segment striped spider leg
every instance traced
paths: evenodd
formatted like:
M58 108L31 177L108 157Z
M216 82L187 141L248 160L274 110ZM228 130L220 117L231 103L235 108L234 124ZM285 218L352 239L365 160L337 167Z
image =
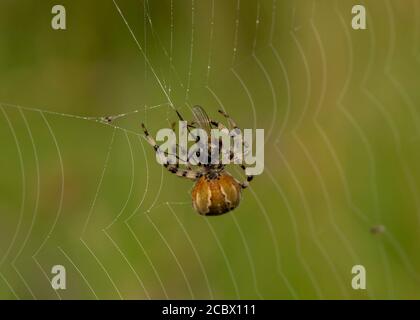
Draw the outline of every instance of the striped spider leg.
M228 130L233 132L232 136L233 138L237 136L241 131L238 127L236 123L227 113L222 110L217 111L224 116L227 120L229 124L230 130ZM248 187L250 182L253 180L254 176L245 174L246 176L246 181L245 181L241 183L241 187L244 189ZM216 126L220 129L222 129L226 128L224 125L219 123L215 121L213 121ZM230 161L235 160L235 156L233 151L231 149L230 154ZM245 164L240 164L241 169L245 172L246 168ZM247 146L244 140L242 143L242 147Z
M164 167L168 169L168 171L180 177L183 177L194 181L201 177L203 174L202 170L195 170L188 166L184 169L179 167L179 161L175 164L170 164L166 162L166 163L162 161ZM144 124L142 123L141 125L145 135L146 141L153 147L155 151L162 159L165 154L167 157L168 153L166 152L162 152L155 140L149 133ZM175 155L178 160L182 160L176 155Z

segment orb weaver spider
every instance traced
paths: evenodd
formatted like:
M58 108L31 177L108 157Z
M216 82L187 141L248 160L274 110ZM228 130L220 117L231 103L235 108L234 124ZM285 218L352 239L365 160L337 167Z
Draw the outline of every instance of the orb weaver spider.
M211 164L213 163L203 164L199 163L194 166L187 164L182 169L178 161L176 164L163 163L162 165L175 175L195 181L195 185L192 191L192 203L195 210L201 215L212 216L221 215L233 210L239 205L241 198L241 191L249 186L249 182L253 179L253 175L246 175L246 181L240 182L227 172L226 173L224 164ZM191 122L187 122L187 128L200 128L205 129L208 133L214 126L220 130L228 128L221 123L210 119L204 109L199 106L194 106L192 109L195 121ZM160 149L154 138L149 134L143 122L142 126L146 140L154 149L156 153L163 153ZM219 113L223 115L228 121L230 129L238 129L236 123L223 111L219 109ZM181 121L184 121L178 110L177 114ZM245 171L245 165L239 164L241 168ZM230 159L233 160L233 152L230 152Z

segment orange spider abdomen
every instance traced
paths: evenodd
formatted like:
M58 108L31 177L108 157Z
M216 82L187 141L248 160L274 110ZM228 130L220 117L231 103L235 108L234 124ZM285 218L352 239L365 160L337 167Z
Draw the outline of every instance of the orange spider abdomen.
M213 178L206 176L202 176L196 183L192 191L192 199L193 205L197 212L202 215L220 215L228 212L234 209L239 205L241 194L241 186L232 176L226 173L222 173Z

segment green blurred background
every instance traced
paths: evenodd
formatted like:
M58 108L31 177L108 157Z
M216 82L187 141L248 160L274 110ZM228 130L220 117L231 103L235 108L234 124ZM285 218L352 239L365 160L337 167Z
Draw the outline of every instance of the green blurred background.
M420 298L420 165L420 76L420 1L379 1L315 0L283 1L167 0L151 1L115 0L132 32L112 1L52 1L2 0L0 6L0 293L2 299L105 299L192 298L339 299ZM265 170L244 192L240 207L227 215L207 218L199 215L191 207L190 193L193 183L169 174L156 163L153 150L141 137L139 124L144 121L152 134L177 118L167 99L187 118L191 117L190 106L200 104L219 121L218 109L224 108L242 128L265 128ZM367 7L367 31L351 29L351 7L360 3ZM51 8L58 3L67 9L67 30L58 32L51 28ZM67 290L54 291L50 284L52 265L65 265L67 273ZM367 270L367 290L352 290L352 266L362 264ZM129 113L105 125L100 117ZM380 225L386 229L382 234L371 234L370 228Z

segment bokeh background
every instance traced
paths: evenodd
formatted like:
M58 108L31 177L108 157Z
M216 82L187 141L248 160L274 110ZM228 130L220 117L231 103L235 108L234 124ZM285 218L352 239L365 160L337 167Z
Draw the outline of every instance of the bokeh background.
M59 1L67 9L67 30L58 32L51 28L51 9L57 1L1 0L0 11L0 299L95 299L202 298L236 299L240 298L289 299L420 299L420 152L420 1L276 0L173 0ZM145 122L152 134L177 119L171 104L187 118L191 117L190 107L200 103L212 117L222 121L216 111L223 108L244 128L265 128L265 170L244 193L239 209L223 216L207 218L198 215L191 206L190 193L193 183L169 174L156 163L153 150L142 138L139 122ZM367 31L351 29L351 7L357 3L367 6ZM50 284L52 265L64 265L67 273L67 290L54 291ZM363 265L367 273L367 290L352 290L352 266ZM125 114L105 124L103 117ZM375 234L370 231L374 226L385 231Z

